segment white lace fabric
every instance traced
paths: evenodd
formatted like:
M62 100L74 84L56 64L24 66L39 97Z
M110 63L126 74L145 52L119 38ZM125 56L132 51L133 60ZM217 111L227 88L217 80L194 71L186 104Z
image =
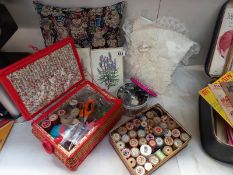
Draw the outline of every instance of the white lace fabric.
M174 18L165 18L158 20L160 22L157 23L141 17L140 17L130 22L126 22L123 28L126 34L128 52L125 59L125 65L128 69L125 69L126 77L132 77L136 78L150 88L159 93L163 94L172 81L171 77L179 63L183 60L186 60L195 53L198 53L199 45L191 40L183 34L187 32L183 24L179 24L177 20L171 20Z

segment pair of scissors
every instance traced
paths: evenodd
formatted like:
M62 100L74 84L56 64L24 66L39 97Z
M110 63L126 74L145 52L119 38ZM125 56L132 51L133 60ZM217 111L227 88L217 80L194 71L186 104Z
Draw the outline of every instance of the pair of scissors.
M79 103L78 105L80 110L79 113L79 117L84 119L83 120L85 123L89 117L94 110L94 99L90 98L89 100L88 98L88 101L84 103Z

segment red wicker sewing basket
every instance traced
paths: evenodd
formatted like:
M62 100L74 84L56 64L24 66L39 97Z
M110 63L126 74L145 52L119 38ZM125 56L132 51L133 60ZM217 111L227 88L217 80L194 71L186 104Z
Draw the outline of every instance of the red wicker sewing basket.
M75 170L94 148L104 137L118 120L120 119L122 112L122 101L114 97L90 82L85 80L81 65L80 60L73 41L71 38L67 38L54 44L11 65L0 72L0 79L2 84L21 112L22 116L27 120L33 119L32 126L32 132L43 144L48 153L52 153L67 167L72 170ZM102 95L104 99L111 103L112 107L96 122L94 128L90 130L83 140L70 152L65 149L59 144L57 144L52 136L42 129L39 123L57 109L64 103L84 88L88 88Z

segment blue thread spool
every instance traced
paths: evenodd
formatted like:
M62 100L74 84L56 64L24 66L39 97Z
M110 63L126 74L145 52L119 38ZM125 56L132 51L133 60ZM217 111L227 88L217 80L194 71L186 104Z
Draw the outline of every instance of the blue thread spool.
M53 126L52 130L50 131L50 135L55 138L58 138L60 134L60 130L62 125L60 124Z

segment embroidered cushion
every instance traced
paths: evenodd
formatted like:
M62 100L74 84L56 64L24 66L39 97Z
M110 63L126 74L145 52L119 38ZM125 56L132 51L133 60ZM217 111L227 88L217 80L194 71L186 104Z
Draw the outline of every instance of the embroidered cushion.
M54 43L59 40L63 39L69 36L73 37L76 45L76 47L87 48L85 47L98 48L118 47L121 45L120 28L125 2L120 2L114 5L105 7L97 8L70 8L54 7L50 5L46 5L36 1L33 2L33 3L37 12L40 17L40 26L41 30L44 40L46 46L50 45Z

